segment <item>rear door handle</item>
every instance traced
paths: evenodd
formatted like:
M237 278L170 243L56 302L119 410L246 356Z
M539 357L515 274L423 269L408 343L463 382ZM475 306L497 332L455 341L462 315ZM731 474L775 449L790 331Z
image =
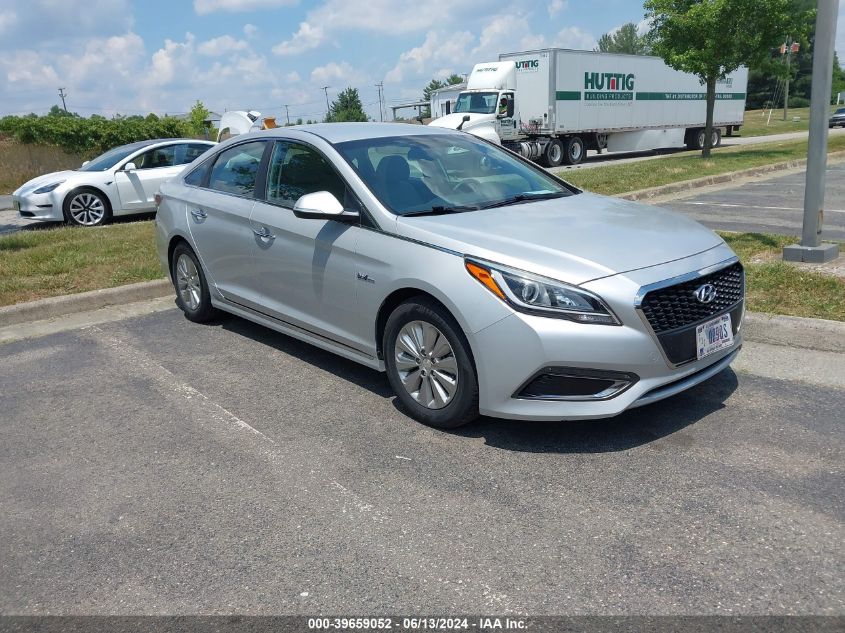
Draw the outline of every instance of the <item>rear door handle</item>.
M266 227L262 226L259 230L254 228L253 229L254 234L261 239L266 240L274 240L276 235L271 234Z
M197 209L193 209L189 212L194 216L195 219L200 220L205 219L208 217L206 212L203 209L199 208Z

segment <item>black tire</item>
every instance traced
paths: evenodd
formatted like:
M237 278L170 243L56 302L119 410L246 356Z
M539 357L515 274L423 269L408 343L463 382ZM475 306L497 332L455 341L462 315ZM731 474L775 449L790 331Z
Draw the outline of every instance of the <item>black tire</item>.
M405 407L415 419L429 426L444 429L456 428L472 421L478 417L478 385L476 371L467 340L457 322L442 306L426 297L414 297L398 306L389 317L386 324L383 342L383 349L388 379L394 392ZM403 328L416 322L435 327L451 347L450 358L454 358L456 382L455 391L448 402L439 409L422 405L403 383L397 363L396 343ZM424 375L425 367L419 364L418 374ZM423 379L420 378L419 394L423 393ZM432 374L428 379L430 383L438 383ZM423 350L422 357L436 350ZM437 370L436 366L429 365L428 371ZM409 371L406 375L410 377L413 372Z
M713 136L712 147L717 147L721 146L722 136L721 128L715 127L713 129Z
M581 163L585 155L585 146L583 140L578 136L573 136L568 138L567 138L564 144L564 161L569 165L576 165Z
M181 243L174 248L171 260L171 278L177 297L177 305L183 312L186 318L194 322L201 323L210 321L217 315L217 311L211 304L208 284L203 270L195 253L186 243ZM179 268L181 258L187 258L193 265L196 272L195 281L192 285L196 291L196 302L193 306L192 292L184 292L184 288L180 289L182 282L180 278L183 272ZM188 266L188 273L193 273Z
M90 227L101 226L109 222L112 216L112 210L108 197L96 189L88 187L80 187L68 193L63 202L63 212L66 222L72 225Z
M542 159L544 164L549 167L556 167L562 164L564 160L564 153L563 144L558 138L554 138L549 141L544 150Z

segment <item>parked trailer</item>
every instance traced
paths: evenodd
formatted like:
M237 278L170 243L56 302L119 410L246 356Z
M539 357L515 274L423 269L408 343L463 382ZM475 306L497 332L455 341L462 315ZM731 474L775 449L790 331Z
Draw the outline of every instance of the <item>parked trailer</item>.
M706 116L706 89L695 75L672 70L658 57L613 54L563 49L546 49L500 55L500 61L476 64L469 77L466 89L459 94L451 114L435 119L429 125L461 129L505 146L529 158L549 166L580 163L588 150L636 151L685 146L695 150L703 147ZM720 145L723 128L729 134L743 125L748 69L741 68L720 81L717 86L712 145Z

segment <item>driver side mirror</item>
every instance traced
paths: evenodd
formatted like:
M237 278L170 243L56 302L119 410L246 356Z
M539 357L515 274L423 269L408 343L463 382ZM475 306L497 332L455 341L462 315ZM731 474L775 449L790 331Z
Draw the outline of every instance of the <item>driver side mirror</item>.
M359 214L355 211L345 210L343 206L333 194L327 191L320 191L304 195L296 201L293 209L294 215L299 218L306 219L332 219L341 221L358 220Z
M135 171L137 168L134 162L129 162L124 165L123 170L123 171L128 172Z

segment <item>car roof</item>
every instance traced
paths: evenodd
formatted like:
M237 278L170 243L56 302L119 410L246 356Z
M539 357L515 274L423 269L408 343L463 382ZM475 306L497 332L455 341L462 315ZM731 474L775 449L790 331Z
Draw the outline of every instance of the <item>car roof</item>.
M340 143L353 140L374 139L398 136L413 136L455 134L461 133L447 128L433 127L422 125L395 123L365 122L344 122L342 123L325 123L276 128L252 133L254 135L285 136L287 131L295 131L307 133L318 136L332 144Z

